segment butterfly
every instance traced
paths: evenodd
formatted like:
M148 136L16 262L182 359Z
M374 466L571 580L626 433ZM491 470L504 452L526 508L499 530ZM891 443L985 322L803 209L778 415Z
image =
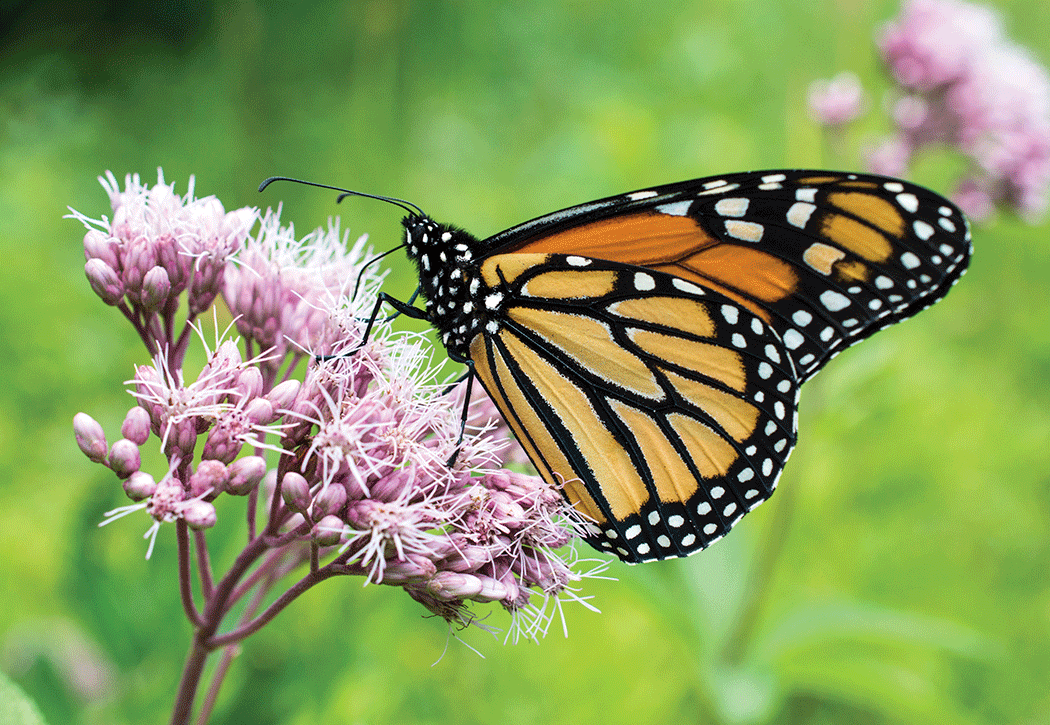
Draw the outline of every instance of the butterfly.
M431 322L452 359L465 363L493 400L542 477L594 524L587 542L630 563L685 556L711 545L772 493L797 439L799 388L840 351L940 300L965 271L973 248L968 223L955 204L930 191L899 179L861 174L802 170L772 170L724 175L647 188L567 208L518 225L483 240L431 218L413 205L381 196L406 208L404 247L417 268L425 309L381 295L398 311Z

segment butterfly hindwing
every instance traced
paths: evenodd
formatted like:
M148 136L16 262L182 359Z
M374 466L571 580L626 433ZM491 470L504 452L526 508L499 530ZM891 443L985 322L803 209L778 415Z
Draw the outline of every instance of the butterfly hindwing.
M470 348L476 373L545 477L555 485L567 481L566 495L601 528L591 541L631 562L682 555L703 548L725 534L741 516L770 495L796 439L798 386L794 367L778 334L747 309L720 294L663 273L575 255L506 255L488 257L481 267L482 279L505 298L498 329L476 337Z

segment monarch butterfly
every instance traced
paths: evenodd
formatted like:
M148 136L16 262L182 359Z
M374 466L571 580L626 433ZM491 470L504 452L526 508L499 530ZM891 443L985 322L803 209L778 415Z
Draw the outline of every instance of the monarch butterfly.
M825 171L771 170L712 177L648 188L578 205L534 219L482 240L458 228L438 223L404 201L407 254L417 266L425 310L382 296L399 311L431 322L452 359L464 362L492 398L541 475L596 525L587 542L630 563L684 556L709 546L772 493L797 439L797 409L800 386L843 349L922 310L945 295L964 272L973 247L967 221L955 205L933 192L894 178Z

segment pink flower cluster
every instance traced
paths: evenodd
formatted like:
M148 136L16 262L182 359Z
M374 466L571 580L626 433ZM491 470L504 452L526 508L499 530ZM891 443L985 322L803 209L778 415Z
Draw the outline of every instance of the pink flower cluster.
M1029 52L1006 37L1000 17L988 7L959 0L907 0L899 16L885 25L877 39L880 55L899 87L890 105L895 132L875 145L868 154L868 167L879 173L904 177L916 153L933 145L957 149L969 159L972 167L958 185L954 200L977 221L988 216L997 205L1013 211L1034 222L1046 212L1050 185L1050 74ZM810 100L811 112L822 122L831 126L847 115L814 93Z
M279 213L266 212L256 235L248 235L257 214L252 208L225 213L217 200L177 196L162 180L151 190L130 175L122 193L110 174L102 182L113 200L114 220L94 221L74 212L89 228L85 241L88 278L100 296L134 321L155 359L137 368L129 391L136 399L121 428L121 439L109 446L102 427L84 412L74 418L77 441L86 456L111 468L134 503L111 512L105 523L143 509L152 519L151 538L163 524L175 522L184 572L189 570L189 537L198 546L198 574L206 603L189 616L201 626L202 612L225 612L255 586L269 586L304 564L308 570L285 597L225 638L250 635L303 590L333 575L358 575L373 583L400 586L427 609L458 625L474 623L470 602L498 602L512 614L512 637L544 632L563 599L581 600L573 586L586 575L580 561L555 554L588 526L541 478L500 470L497 452L506 441L492 436L494 408L482 397L472 406L482 425L462 427L462 394L449 391L422 335L395 332L387 321L377 321L367 342L361 337L382 278L365 266L365 238L348 248L337 222L297 240L291 227L280 225ZM237 565L216 584L206 554L206 530L219 523L215 502L220 496L243 496L250 540ZM183 368L187 340L205 337L191 320L221 294L247 347L244 355L234 340L217 339L201 372L192 376ZM142 447L157 444L168 461L160 477L142 470ZM178 336L172 323L182 291L189 297L190 319Z

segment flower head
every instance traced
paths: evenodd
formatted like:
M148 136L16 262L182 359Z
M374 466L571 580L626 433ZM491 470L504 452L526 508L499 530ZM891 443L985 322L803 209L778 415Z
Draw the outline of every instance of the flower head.
M817 80L810 85L808 93L808 105L811 118L817 122L829 126L840 126L856 119L864 112L867 104L863 88L857 75L849 72L843 72L828 80Z
M1006 38L999 16L987 7L958 0L912 0L906 3L900 16L886 25L878 41L883 59L900 85L902 96L892 105L897 131L893 138L875 147L869 156L869 166L878 172L901 176L916 152L933 144L957 148L972 161L972 169L960 184L954 198L976 220L988 215L997 203L1033 221L1046 212L1050 182L1050 73L1025 50Z
M298 352L323 350L326 343L326 307L361 276L367 236L361 236L354 245L348 247L348 232L341 232L338 220L330 221L327 230L318 229L297 240L292 225L281 226L279 211L265 213L258 234L247 239L237 255L237 264L226 271L224 298L235 317L238 330L247 339L256 343L260 350L274 352L274 360L282 360L289 347ZM362 297L373 297L381 278L374 273L363 279Z
M186 195L181 197L174 193L174 184L165 184L162 172L158 169L158 183L151 188L141 182L137 174L127 176L123 192L111 171L99 179L110 198L114 219L93 220L72 209L71 216L80 220L89 230L85 237L86 270L93 287L109 304L119 304L123 298L133 309L139 308L148 313L167 309L183 291L187 291L192 315L208 308L221 287L223 271L229 257L247 235L256 217L256 210L248 207L227 213L216 197L194 198L194 181L191 177Z
M513 615L512 637L534 637L550 624L549 605L576 598L575 584L591 573L554 553L582 533L586 524L563 497L538 477L501 471L497 454L510 436L490 400L479 390L470 420L463 421L463 385L451 384L426 335L396 332L375 305L381 278L365 260L364 236L348 250L337 220L297 241L291 226L281 227L278 213L267 212L257 235L246 239L246 225L255 212L225 214L219 201L177 197L164 182L149 190L133 176L121 192L110 174L104 183L114 208L114 221L92 222L85 243L92 286L134 321L151 320L139 332L156 344L152 364L138 366L129 385L138 405L127 414L118 440L110 446L100 425L82 413L73 422L81 450L116 473L133 504L108 512L105 523L143 509L151 518L149 552L162 525L173 522L183 538L192 527L197 545L218 521L215 501L223 495L246 497L253 552L274 554L251 576L270 585L306 561L320 580L334 574L363 576L367 582L401 587L432 611L461 626L475 622L470 602L498 602ZM155 332L169 325L176 294L188 292L191 318L221 290L247 348L219 334L210 348L195 321L175 342ZM168 461L168 471L156 478L143 470L140 449L155 437ZM194 330L207 359L199 374L187 374L182 360ZM268 516L261 530L255 518L262 511ZM305 373L295 366L306 359Z

